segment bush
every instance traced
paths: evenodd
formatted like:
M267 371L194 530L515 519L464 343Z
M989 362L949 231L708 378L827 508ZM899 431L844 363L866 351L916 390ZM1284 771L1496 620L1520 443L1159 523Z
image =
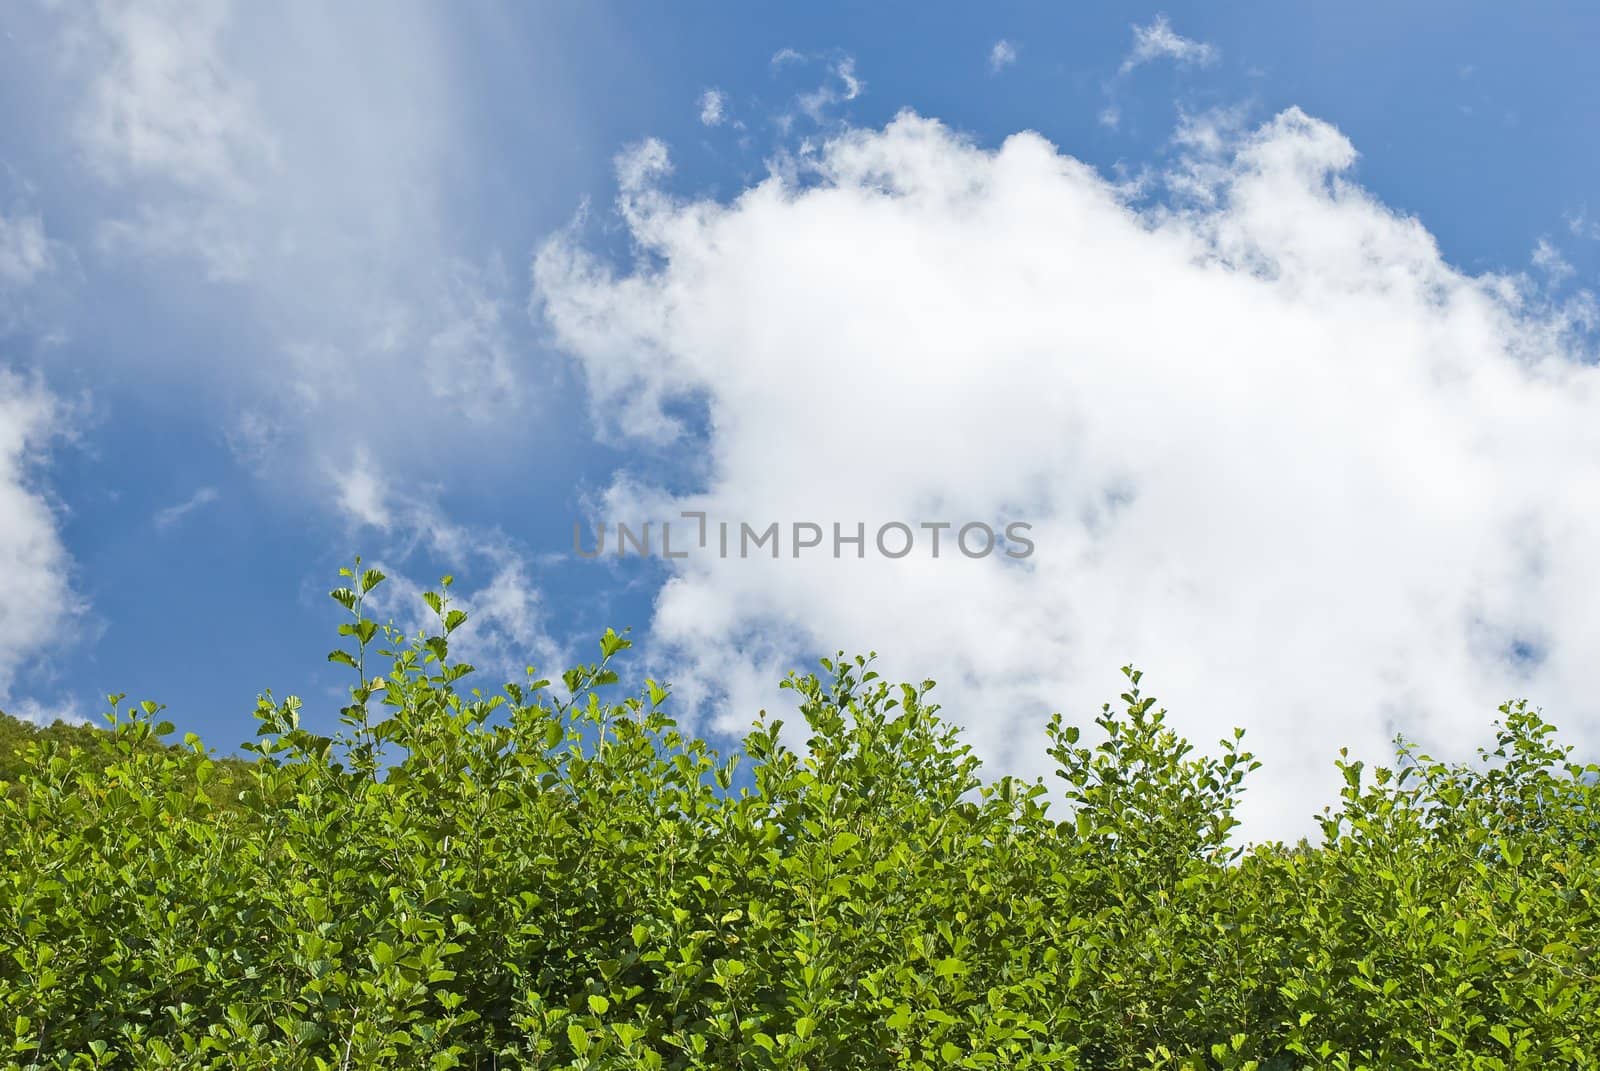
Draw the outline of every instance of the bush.
M1121 707L1098 717L1092 747L1057 716L1044 729L1061 781L1052 804L1045 783L989 779L921 685L889 685L864 658L824 660L821 674L789 677L811 735L800 751L763 716L730 760L675 727L659 684L614 703L600 700L629 641L608 631L598 661L566 673L565 702L532 677L491 697L462 687L471 668L450 659L450 636L464 619L442 592L425 595L439 626L414 640L365 616L364 599L383 577L358 567L334 597L350 615L332 658L359 676L333 737L302 728L297 700L261 699L248 760L216 760L192 737L170 748L156 705L113 709L110 731L28 733L11 723L0 808L0 1038L12 1068L1543 1068L1596 1066L1597 767L1577 765L1524 704L1503 706L1495 748L1470 767L1434 762L1402 743L1394 766L1370 771L1346 757L1341 805L1324 817L1321 845L1231 847L1233 806L1254 763L1237 734L1204 758L1173 732L1131 668Z

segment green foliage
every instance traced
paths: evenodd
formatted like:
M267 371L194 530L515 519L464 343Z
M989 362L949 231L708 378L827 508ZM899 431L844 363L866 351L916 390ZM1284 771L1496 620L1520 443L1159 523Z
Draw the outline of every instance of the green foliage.
M20 796L23 790L24 775L48 763L53 756L65 755L74 763L98 771L115 762L118 754L116 749L103 747L105 732L91 725L69 723L58 719L48 726L35 725L0 711L0 784ZM248 770L248 764L235 757L207 756L210 763L204 789L214 802L223 803L234 797L236 779ZM184 745L168 745L159 738L170 730L169 726L165 731L144 736L136 745L140 750L165 752L174 760L191 759L198 754L198 740L187 741ZM191 778L197 764L188 760L187 765Z
M442 590L425 595L438 625L415 639L368 618L364 604L383 576L356 565L336 592L346 644L328 657L355 677L337 732L324 737L302 726L298 701L261 697L249 760L215 760L194 740L166 747L157 706L113 707L110 730L0 728L0 1050L10 1068L676 1068L1481 1069L1597 1067L1597 768L1576 766L1549 726L1522 704L1503 707L1495 747L1468 767L1432 761L1402 742L1394 767L1371 770L1345 757L1341 805L1324 816L1321 845L1232 847L1233 809L1254 760L1235 735L1206 758L1175 733L1130 668L1128 692L1084 735L1057 716L1045 728L1059 783L989 780L921 685L890 685L863 658L824 660L821 674L789 677L810 737L798 750L764 717L730 760L674 725L662 685L606 702L627 638L607 632L597 661L566 672L560 694L536 674L491 696L465 686L472 668L450 658L451 635L465 619Z

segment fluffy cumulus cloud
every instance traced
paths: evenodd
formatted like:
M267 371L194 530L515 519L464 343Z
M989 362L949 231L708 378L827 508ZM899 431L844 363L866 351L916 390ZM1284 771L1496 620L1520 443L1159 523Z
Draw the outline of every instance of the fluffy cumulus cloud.
M11 693L18 669L59 640L81 605L70 584L70 560L62 543L54 509L36 483L38 465L46 445L66 432L68 407L35 380L0 369L0 578L5 584L5 598L0 601L0 705L8 709L41 710L23 700L13 702Z
M1085 723L1122 688L1118 667L1136 660L1182 730L1204 745L1241 724L1264 761L1246 801L1255 836L1297 835L1333 796L1338 748L1381 760L1397 730L1451 755L1485 738L1500 701L1525 695L1544 705L1574 739L1600 740L1600 612L1594 518L1600 515L1600 373L1576 340L1572 317L1515 276L1469 275L1446 262L1423 224L1391 210L1353 180L1354 146L1334 128L1292 109L1254 130L1216 122L1191 141L1160 198L1141 197L1027 132L986 150L915 114L833 139L801 183L776 174L726 203L677 199L656 187L666 161L634 169L621 212L644 256L620 272L565 235L538 252L535 283L549 326L585 369L608 433L690 441L707 460L703 485L687 495L618 480L606 515L667 518L692 509L726 521L868 524L867 558L826 552L677 559L656 603L652 635L673 652L680 693L735 729L773 698L772 678L820 651L878 649L890 674L938 678L944 702L994 767L1044 774L1042 723L1052 709ZM891 561L869 544L880 523L1031 521L1032 557L911 554Z

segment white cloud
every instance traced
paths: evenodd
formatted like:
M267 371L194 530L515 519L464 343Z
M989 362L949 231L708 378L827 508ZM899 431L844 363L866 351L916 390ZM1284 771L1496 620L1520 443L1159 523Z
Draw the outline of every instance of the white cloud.
M1230 188L1228 178L1234 166L1234 150L1247 132L1249 118L1244 107L1218 107L1191 114L1180 106L1178 123L1170 140L1177 152L1175 162L1161 177L1163 184L1175 196L1215 207L1218 197Z
M158 260L195 256L205 265L207 279L213 282L239 283L249 279L260 251L240 229L234 210L224 205L203 204L185 209L173 204L159 206L143 205L127 217L106 220L99 226L98 247L108 254L130 254L138 258Z
M1593 239L1600 239L1600 222L1591 218L1586 206L1573 213L1568 214L1565 218L1570 233L1577 237Z
M71 587L71 561L63 545L55 510L35 482L42 452L49 442L67 433L70 409L36 381L0 368L0 581L6 596L0 603L0 701L7 701L18 670L30 660L49 651L81 611L83 602Z
M78 131L93 166L115 180L154 176L236 201L248 201L254 194L251 172L275 155L275 148L257 113L252 87L231 75L218 43L228 18L229 5L172 0L151 5L110 0L94 5L92 18L98 33L77 36L78 42L90 41L97 72Z
M1180 107L1178 123L1172 137L1172 143L1186 152L1191 159L1213 160L1225 163L1246 130L1248 119L1247 113L1243 107L1219 107L1196 113L1190 113Z
M520 294L490 248L465 248L478 212L450 187L472 169L476 147L464 133L446 23L420 7L397 7L375 22L364 9L292 5L282 9L189 0L160 0L155 5L112 2L53 10L42 29L60 41L60 65L38 73L102 188L84 209L105 261L171 270L155 293L175 307L225 308L236 323L237 350L227 361L177 338L171 348L186 388L215 403L235 454L277 482L308 484L358 441L386 460L439 460L516 412L540 383L529 367ZM441 419L458 419L463 433L441 438L416 435L417 425Z
M800 111L816 123L821 124L828 119L827 110L833 106L855 100L865 90L865 85L856 74L854 58L847 56L830 65L828 80L815 89L800 95L796 101Z
M834 67L834 72L844 85L843 100L852 100L859 96L863 90L864 85L856 75L853 57L846 57Z
M0 289L26 286L51 269L53 262L52 244L46 236L42 220L37 214L8 216L0 212Z
M991 49L989 57L989 65L992 73L997 73L1016 62L1017 54L1015 46L1007 40L1003 39L996 42Z
M9 702L4 713L37 726L46 727L58 721L76 725L97 724L91 719L84 716L76 705L70 702L56 703L45 703L29 696Z
M1485 737L1497 703L1524 694L1543 704L1574 740L1599 741L1600 556L1594 542L1600 494L1600 370L1583 360L1566 314L1520 292L1516 276L1470 275L1448 264L1421 223L1390 210L1349 178L1355 148L1334 128L1291 109L1255 131L1194 127L1210 166L1180 165L1167 203L1150 206L1032 133L987 152L915 114L830 141L803 187L777 174L726 203L676 201L661 192L625 198L625 219L645 256L621 275L563 236L539 252L535 281L549 325L583 367L609 431L684 438L661 406L682 400L705 406L705 485L680 498L618 480L608 515L670 517L687 508L736 521L1031 520L1038 549L1027 568L954 558L680 561L657 599L651 635L674 651L676 685L736 729L771 699L774 676L821 651L879 649L889 675L938 678L945 705L996 767L1041 774L1043 718L1054 708L1083 723L1120 690L1119 665L1137 660L1183 730L1204 747L1238 723L1265 760L1246 801L1254 835L1299 834L1334 793L1337 748L1382 760L1397 729L1456 755Z
M182 502L160 509L153 518L154 525L161 530L171 528L196 510L218 501L220 495L215 487L206 486L198 489L188 498Z
M427 325L421 346L423 379L431 396L470 421L485 423L519 403L527 384L519 372L519 357L506 324L507 301L502 297L511 288L502 266L493 262L485 271L461 264L441 285L431 304L435 319ZM390 341L391 350L399 340Z
M613 162L622 193L626 196L649 190L651 183L671 173L671 165L666 145L657 138L649 138L618 153Z
M1133 25L1134 42L1132 50L1122 63L1120 70L1125 74L1139 66L1160 59L1169 59L1183 66L1206 66L1216 62L1221 53L1212 45L1183 37L1174 31L1166 15L1158 15L1149 26Z
M10 214L0 210L0 337L7 335L21 324L31 321L35 304L47 280L64 266L76 264L70 248L49 237L40 214L15 209Z
M727 96L719 89L712 88L705 91L698 100L700 121L703 125L715 127L722 124L726 119Z
M527 667L533 666L552 683L556 695L566 694L558 676L574 661L573 653L547 631L547 612L528 563L496 543L477 541L466 555L458 547L452 551L458 566L488 578L475 586L453 584L449 590L452 608L467 612L469 620L450 636L451 658L471 664L477 672L463 683L492 694L505 682L525 683ZM370 611L380 620L391 620L409 635L439 631L438 621L420 597L425 590L441 590L437 581L416 579L405 558L382 555L371 562L389 577L377 593Z
M423 496L396 491L369 456L358 452L351 465L334 476L345 518L355 526L373 530L385 545L371 563L389 576L374 605L374 614L391 619L410 634L438 628L420 597L423 591L438 586L411 578L411 563L420 549L460 570L489 578L475 587L451 587L452 605L469 613L469 621L451 637L452 655L484 672L473 684L491 690L506 680L520 681L530 663L554 678L571 660L569 651L549 632L543 598L535 580L533 562L499 530L453 524L439 505Z
M1552 279L1558 282L1574 274L1575 270L1558 249L1546 238L1540 237L1531 256L1531 261L1533 265Z
M102 224L101 245L163 257L194 253L207 263L211 278L237 280L249 273L256 251L242 239L238 216L251 210L260 195L260 183L278 164L278 147L257 107L254 87L227 64L222 44L231 5L168 0L153 5L106 0L91 6L67 10L64 34L75 69L90 73L75 124L75 135L91 167L109 186L139 189L136 211Z
M394 521L387 505L388 491L370 456L365 451L359 451L348 466L331 474L337 491L335 497L339 507L346 517L357 524L387 530Z

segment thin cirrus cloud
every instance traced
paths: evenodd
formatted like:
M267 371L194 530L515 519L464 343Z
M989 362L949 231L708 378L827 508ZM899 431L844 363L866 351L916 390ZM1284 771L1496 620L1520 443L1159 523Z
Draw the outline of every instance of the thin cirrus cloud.
M989 59L989 66L992 73L997 73L1017 62L1017 49L1010 41L1003 39L996 42L990 50Z
M552 332L588 373L596 417L609 435L672 442L701 434L679 419L682 401L704 406L705 484L688 495L618 479L606 515L669 518L690 509L738 523L1029 520L1037 551L1024 568L996 559L689 558L675 563L653 611L652 636L668 650L679 695L719 726L738 729L771 698L770 680L822 650L881 651L888 675L938 678L945 705L993 765L1021 773L1048 773L1038 747L1045 715L1057 708L1083 723L1121 688L1117 667L1136 660L1183 730L1203 746L1239 724L1265 761L1245 804L1253 836L1299 835L1334 794L1337 749L1381 760L1397 730L1450 754L1485 738L1496 705L1513 695L1535 697L1577 741L1597 739L1600 625L1592 525L1600 504L1600 377L1573 330L1583 311L1552 301L1529 278L1470 274L1447 263L1423 224L1387 207L1352 178L1356 149L1335 127L1292 109L1253 129L1230 121L1188 123L1162 197L1145 201L1031 133L989 151L909 111L882 129L851 129L825 145L804 183L777 173L723 202L677 199L660 186L670 169L659 142L622 161L621 216L644 257L624 270L594 256L569 232L542 246L534 263L537 299Z
M158 510L153 519L155 527L163 530L173 528L194 512L217 501L221 495L215 487L206 486L198 489L189 497L183 501Z

